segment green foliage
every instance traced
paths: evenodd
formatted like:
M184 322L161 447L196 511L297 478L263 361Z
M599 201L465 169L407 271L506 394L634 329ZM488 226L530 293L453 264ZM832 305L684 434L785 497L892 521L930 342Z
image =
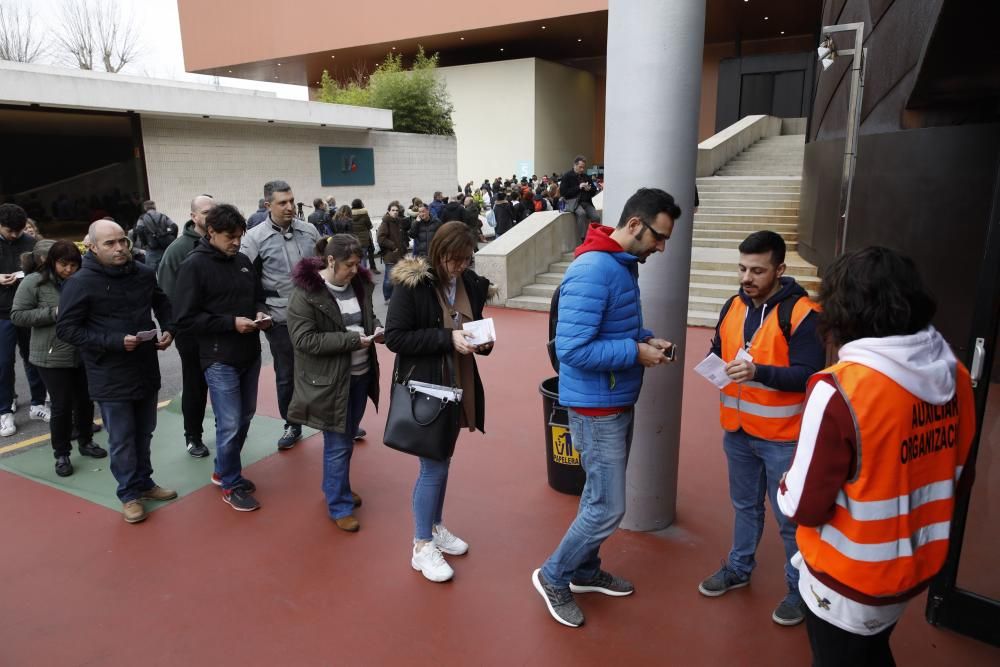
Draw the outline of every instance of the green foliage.
M393 111L393 123L395 131L425 134L454 135L454 130L451 116L453 109L445 84L436 74L439 58L438 53L428 57L420 46L413 65L409 71L403 65L401 55L388 54L366 81L358 80L342 84L332 79L327 71L323 72L318 100L326 102L389 109Z

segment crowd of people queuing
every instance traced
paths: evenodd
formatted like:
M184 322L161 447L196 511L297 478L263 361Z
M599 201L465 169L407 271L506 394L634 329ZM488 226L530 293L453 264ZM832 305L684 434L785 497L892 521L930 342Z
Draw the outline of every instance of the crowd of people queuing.
M603 570L599 550L626 512L625 478L635 408L646 370L673 363L677 346L644 327L637 277L640 265L664 249L682 212L668 192L644 187L629 198L615 227L603 226L591 200L599 185L586 175L582 155L562 178L483 182L477 196L470 181L452 201L437 191L430 201L390 202L375 233L384 271L377 270L372 217L360 199L338 208L334 198L315 199L309 220L300 219L292 187L281 179L265 183L259 209L246 220L238 209L202 193L191 200L190 218L179 230L148 201L133 233L145 252L109 217L90 224L83 254L72 241L39 241L24 233L28 216L18 205L0 205L0 432L12 433L14 345L21 346L35 410L46 410L58 475L72 475L71 440L85 457L109 455L91 439L95 400L102 415L124 520L136 524L147 517L143 501L176 499L177 492L154 483L150 455L160 383L158 353L176 343L182 366L185 446L192 458L208 457L202 424L209 395L215 416L215 463L211 479L233 510L257 510L256 485L243 474L241 454L255 414L264 331L273 359L279 412L285 424L276 449L292 450L307 425L323 432L322 489L330 518L344 531L356 532L362 499L350 483L350 462L367 404L380 405L378 344L395 353L392 380L453 384L462 389L460 425L472 431L485 429L485 393L475 357L490 354L494 344L472 345L463 324L481 319L493 287L471 268L482 234L481 205L492 211L499 235L518 222L515 210L558 205L578 215L583 240L560 286L554 349L560 362L559 395L587 478L578 513L550 556L530 576L553 619L573 628L585 622L575 595L593 592L623 598L636 590L631 581ZM936 308L911 260L883 247L845 253L826 271L817 301L785 274L785 243L776 232L751 233L739 247L739 291L722 309L709 353L718 357L728 379L720 390L720 416L734 519L733 544L720 569L697 585L700 594L714 598L750 584L768 497L784 544L786 592L770 617L784 627L806 622L816 664L893 664L888 639L908 600L923 590L945 561L952 509L972 483L971 468L964 468L976 428L969 375L931 323ZM410 564L432 582L448 581L454 574L444 555L464 555L470 546L446 527L443 516L450 461L421 457L412 496L413 537ZM377 273L388 310L384 326L374 311ZM839 362L827 367L827 344L838 349ZM162 245L150 241L171 232L177 238ZM934 444L931 431L946 434L945 445Z

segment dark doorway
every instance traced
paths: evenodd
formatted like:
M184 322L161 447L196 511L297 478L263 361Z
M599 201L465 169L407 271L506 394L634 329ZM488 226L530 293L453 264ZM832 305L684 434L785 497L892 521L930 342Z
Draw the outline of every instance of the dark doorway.
M716 131L720 131L746 116L762 114L785 118L798 118L808 116L810 112L809 103L815 61L809 53L796 53L724 59L720 64L718 84Z
M18 203L38 223L41 233L47 237L80 239L90 222L104 216L113 217L127 228L138 218L140 202L148 196L141 146L138 117L133 114L98 113L12 107L0 107L0 145L4 146L4 160L0 161L0 201Z

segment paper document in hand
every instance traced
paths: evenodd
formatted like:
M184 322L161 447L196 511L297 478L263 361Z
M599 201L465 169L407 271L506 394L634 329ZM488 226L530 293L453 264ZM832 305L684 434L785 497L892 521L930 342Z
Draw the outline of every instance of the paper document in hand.
M454 388L416 381L411 381L406 384L412 390L437 398L455 402L460 402L463 394L463 390L458 388Z
M157 330L149 330L147 331L141 331L136 334L137 339L141 342L143 342L155 339L157 336Z
M753 356L743 348L740 348L736 355L736 360L744 360L753 363Z
M694 367L694 370L720 389L723 388L732 382L725 371L726 363L719 357L712 353Z
M487 318L463 324L463 330L473 333L473 337L466 340L471 345L481 345L496 341L496 335L493 318Z
M372 341L373 340L380 335L384 333L384 327L377 327L371 335L362 336L361 339L366 342Z

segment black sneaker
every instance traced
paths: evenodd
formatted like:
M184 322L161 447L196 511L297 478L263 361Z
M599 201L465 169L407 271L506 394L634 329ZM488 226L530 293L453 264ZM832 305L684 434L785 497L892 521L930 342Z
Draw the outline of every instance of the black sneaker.
M56 458L55 466L55 470L58 476L63 477L67 477L73 475L74 469L70 461L69 456L60 456Z
M191 457L198 458L203 458L209 456L210 452L208 448L203 443L200 438L194 438L187 440L186 445L187 452Z
M544 578L539 568L532 573L532 583L545 602L549 612L556 621L569 627L580 627L584 622L584 617L569 588L558 588L550 585Z
M249 493L253 494L256 490L255 484L247 478L243 477L240 487ZM213 472L211 479L212 484L222 487L222 481L218 474Z
M288 450L294 447L297 442L301 437L301 427L296 425L290 425L286 424L283 434L276 445L279 450Z
M237 511L248 512L256 510L260 508L259 502L248 492L242 488L236 488L228 491L224 490L222 496L223 500Z
M362 440L366 438L367 434L366 430L362 428L359 428L356 433L353 439L355 441Z
M589 581L583 581L571 580L569 588L572 593L583 593L596 592L611 596L617 597L630 595L634 592L634 587L632 583L622 578L611 574L603 570L599 570L597 574Z
M742 578L730 568L725 562L722 567L715 573L700 583L698 587L699 592L705 596L714 597L720 596L732 589L743 587L749 585L750 577Z
M94 458L103 458L107 456L107 451L93 442L81 443L78 447L80 454Z
M789 592L772 613L772 620L776 623L783 626L794 626L803 622L805 618L805 607L803 601L798 593Z

